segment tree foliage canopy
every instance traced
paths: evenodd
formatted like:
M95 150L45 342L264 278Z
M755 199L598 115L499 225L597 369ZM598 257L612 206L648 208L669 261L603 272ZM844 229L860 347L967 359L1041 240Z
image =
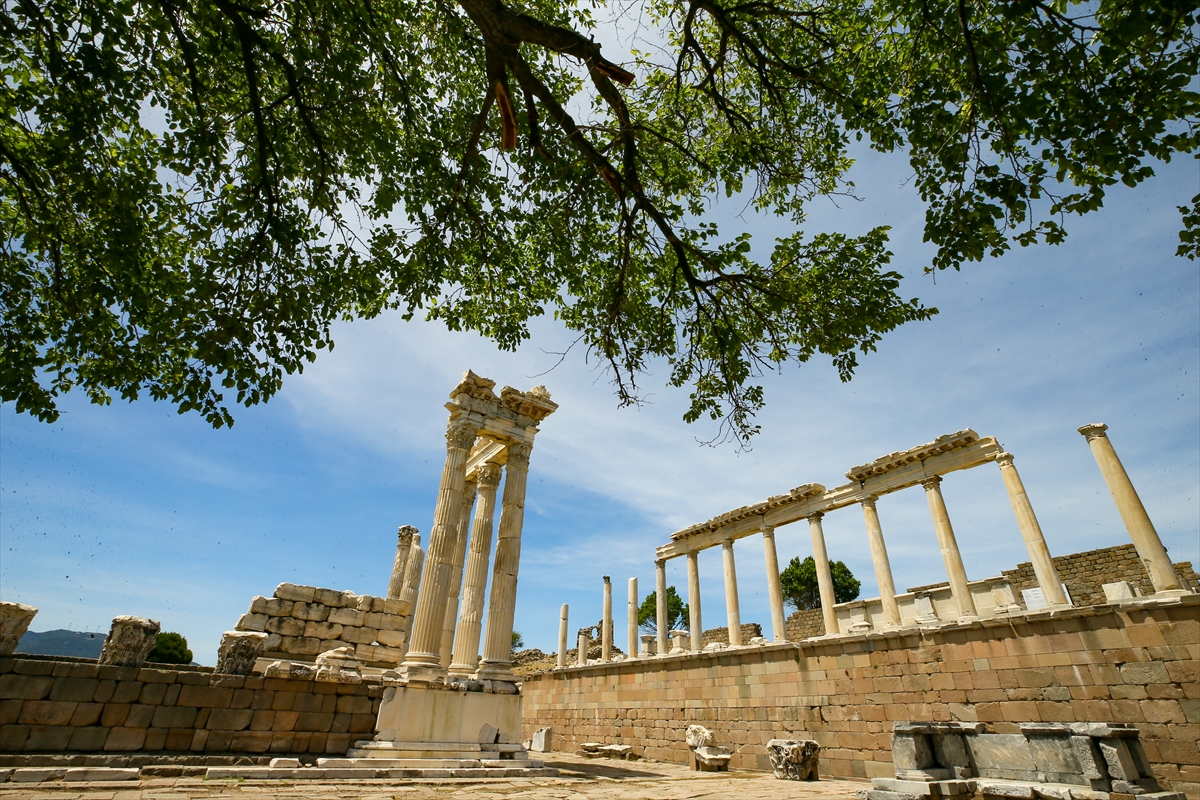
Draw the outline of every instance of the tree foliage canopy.
M797 557L793 557L781 574L781 588L785 603L798 610L821 608L821 602L815 560L810 556L802 561ZM860 594L861 583L842 561L830 561L830 567L836 603L843 603L856 599Z
M685 628L689 617L689 607L681 599L674 586L669 586L666 593L667 617L667 630L671 630ZM640 628L649 633L657 633L657 592L650 592L643 601L638 612L638 621Z
M804 231L806 203L845 190L851 140L907 154L926 211L925 238L937 246L930 269L945 269L1020 245L1063 239L1065 216L1100 208L1107 186L1145 181L1156 162L1196 150L1197 11L1187 0L614 0L602 8L649 29L651 44L627 57L602 52L590 1L476 0L4 0L0 46L0 325L3 337L0 398L46 421L57 418L56 396L76 385L101 404L147 392L219 425L232 423L230 405L262 402L331 342L331 322L395 308L482 333L506 349L522 342L530 319L551 310L612 373L621 402L638 400L637 378L654 363L667 363L671 385L691 388L689 419L722 419L738 438L753 434L762 371L825 354L845 379L888 330L936 312L900 295L883 226L854 235ZM718 230L710 206L722 196L784 218L791 231L756 256L747 234ZM1200 197L1184 213L1181 254L1197 254Z
M147 656L147 661L159 663L178 664L190 664L193 659L193 653L188 647L187 639L177 632L164 632L156 634L155 646Z

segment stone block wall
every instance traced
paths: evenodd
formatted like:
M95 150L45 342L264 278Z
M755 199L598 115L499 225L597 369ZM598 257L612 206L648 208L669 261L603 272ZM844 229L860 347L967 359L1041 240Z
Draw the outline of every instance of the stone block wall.
M786 638L790 641L799 641L803 639L825 635L825 627L821 608L797 610L787 617L785 623Z
M728 644L729 640L729 631L728 627L717 628L705 630L702 635L703 644L707 645L714 642ZM741 630L742 643L749 643L752 638L762 636L762 626L758 623L745 623L740 626Z
M268 634L262 658L313 662L319 653L346 646L353 648L357 658L372 667L396 667L404 653L406 610L403 601L322 588L284 583L277 586L273 598L253 597L248 613L243 615L235 625L235 630L264 632Z
M701 723L715 732L716 743L733 749L733 768L769 769L765 745L772 738L814 738L821 744L821 775L854 778L891 777L891 728L893 721L982 721L998 733L1017 733L1019 722L1060 721L1128 722L1136 725L1158 779L1192 797L1200 797L1200 595L1176 600L1027 613L1007 620L943 625L939 628L859 635L565 669L529 676L522 685L524 736L541 727L553 727L556 746L569 750L586 741L629 744L643 757L679 762L688 760L684 734L688 724Z
M1061 579L1076 606L1105 604L1106 600L1102 587L1106 583L1128 581L1138 586L1145 595L1153 594L1153 588L1144 565L1138 557L1134 545L1130 543L1123 545L1062 556L1053 560ZM1022 562L1013 570L1002 571L1003 576L1009 579L1018 591L1036 587L1037 582L1030 562ZM1200 590L1200 579L1189 561L1174 564L1177 574L1191 588Z
M97 665L95 660L19 655L0 658L0 753L115 753L140 752L278 754L344 754L356 740L371 738L383 690L382 683L343 684L306 680L218 675L206 669L128 668Z

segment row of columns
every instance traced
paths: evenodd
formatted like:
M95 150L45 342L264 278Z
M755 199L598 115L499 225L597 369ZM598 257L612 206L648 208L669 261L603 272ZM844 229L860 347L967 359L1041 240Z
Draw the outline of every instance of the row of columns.
M447 451L419 592L402 670L410 682L437 682L445 679L448 674L494 680L512 680L511 645L525 495L531 446L521 441L506 444L505 478L485 631L483 621L497 491L503 471L499 465L486 462L475 471L472 482L467 480L467 462L481 426L467 417L452 417L446 433Z

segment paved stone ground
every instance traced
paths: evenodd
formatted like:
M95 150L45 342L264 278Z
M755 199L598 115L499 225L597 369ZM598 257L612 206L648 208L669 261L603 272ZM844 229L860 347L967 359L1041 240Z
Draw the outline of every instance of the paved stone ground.
M0 800L43 798L50 800L257 800L269 798L288 800L482 800L768 800L853 800L855 792L868 784L836 780L797 782L776 780L771 774L758 772L698 773L676 764L586 760L571 754L547 753L546 764L563 770L560 777L523 780L493 779L470 782L458 780L431 780L397 783L384 780L333 782L311 781L207 781L197 778L145 779L132 783L81 784L49 783L34 785L0 784Z

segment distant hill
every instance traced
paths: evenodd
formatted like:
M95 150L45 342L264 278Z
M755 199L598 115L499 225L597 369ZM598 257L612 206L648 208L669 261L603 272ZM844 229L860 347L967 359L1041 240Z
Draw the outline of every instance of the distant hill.
M88 633L60 629L44 632L28 631L23 635L16 648L17 653L93 658L99 658L105 638L105 633Z

